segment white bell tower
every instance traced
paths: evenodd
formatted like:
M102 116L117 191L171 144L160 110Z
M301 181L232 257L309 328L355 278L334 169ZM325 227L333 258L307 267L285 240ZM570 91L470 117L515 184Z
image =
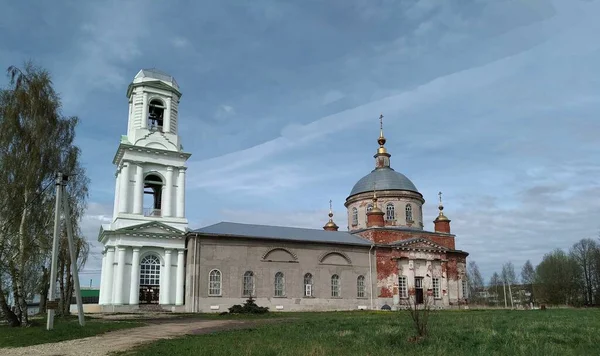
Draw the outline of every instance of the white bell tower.
M116 165L115 197L112 222L101 227L98 240L105 246L102 269L100 296L100 304L110 306L114 311L117 305L127 310L142 304L183 305L184 262L185 234L188 224L185 214L185 163L192 154L184 152L178 132L178 108L181 95L178 84L172 76L156 69L142 69L136 75L126 91L129 102L127 135L122 136L112 163Z

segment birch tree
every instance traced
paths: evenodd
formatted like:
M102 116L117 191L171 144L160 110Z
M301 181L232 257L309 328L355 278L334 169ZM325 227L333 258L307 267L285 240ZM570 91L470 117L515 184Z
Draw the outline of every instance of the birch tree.
M68 173L72 169L79 170L81 174L85 175L79 164L80 150L74 145L75 129L78 122L77 117L64 117L61 112L61 102L58 94L54 91L50 75L46 70L35 66L30 62L26 62L22 70L14 65L8 68L9 87L0 91L0 180L3 188L0 192L0 225L0 270L6 271L10 289L15 301L16 312L5 312L8 308L4 290L0 290L0 307L11 325L28 326L27 300L40 288L31 287L41 284L39 276L43 276L43 266L47 266L52 225L53 208L48 209L54 199L54 182L57 171ZM87 198L87 180L84 192L78 196Z

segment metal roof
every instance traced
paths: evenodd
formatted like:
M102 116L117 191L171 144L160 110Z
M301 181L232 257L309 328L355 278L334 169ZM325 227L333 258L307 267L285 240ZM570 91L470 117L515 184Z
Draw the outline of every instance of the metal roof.
M317 229L313 229L289 227L262 225L225 222L219 223L191 231L194 233L227 236L234 236L252 238L282 240L318 243L348 244L370 246L371 242L356 236L346 231L328 231Z
M376 187L375 191L388 190L402 190L418 192L416 187L407 177L400 173L395 171L392 168L386 167L376 168L367 175L360 179L354 186L349 196L352 196L356 194L367 192L372 192Z
M165 82L171 85L177 89L180 89L174 77L158 69L154 68L150 68L148 69L143 69L135 76L134 80L138 78L150 78L160 80Z

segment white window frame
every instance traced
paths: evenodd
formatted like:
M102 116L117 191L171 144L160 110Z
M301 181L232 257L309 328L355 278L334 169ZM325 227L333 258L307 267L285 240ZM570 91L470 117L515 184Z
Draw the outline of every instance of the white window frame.
M441 299L441 281L439 277L432 278L433 295L434 299Z
M353 207L352 210L352 224L353 226L358 225L358 209L355 207Z
M331 276L331 297L334 298L340 298L341 296L340 279L339 275L335 274Z
M387 221L391 221L395 220L395 208L394 204L390 202L391 203L386 204L386 219Z
M285 297L285 277L284 273L279 271L275 274L274 283L274 296L277 297Z
M208 289L208 295L211 296L221 296L222 294L222 275L221 271L217 269L214 269L209 272Z
M149 285L160 286L160 275L161 263L160 258L154 254L150 254L142 258L140 265L140 278L139 276L140 285Z
M307 297L312 297L313 295L313 277L311 273L306 273L304 276L304 296Z
M407 280L408 282L407 276L399 276L399 287L398 289L400 298L408 298L408 289Z
M364 298L366 297L365 278L363 275L359 275L357 278L357 298Z
M245 297L251 297L255 296L255 276L253 272L254 271L246 271L243 276L243 287L242 296Z
M406 220L408 222L413 222L413 213L412 206L409 202L409 204L406 204L405 208Z

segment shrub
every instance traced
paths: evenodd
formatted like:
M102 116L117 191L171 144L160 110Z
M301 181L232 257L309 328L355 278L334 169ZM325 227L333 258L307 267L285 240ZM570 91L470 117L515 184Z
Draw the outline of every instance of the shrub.
M252 297L249 297L243 305L234 305L228 309L230 314L263 314L268 312L269 307L261 307L257 305Z

